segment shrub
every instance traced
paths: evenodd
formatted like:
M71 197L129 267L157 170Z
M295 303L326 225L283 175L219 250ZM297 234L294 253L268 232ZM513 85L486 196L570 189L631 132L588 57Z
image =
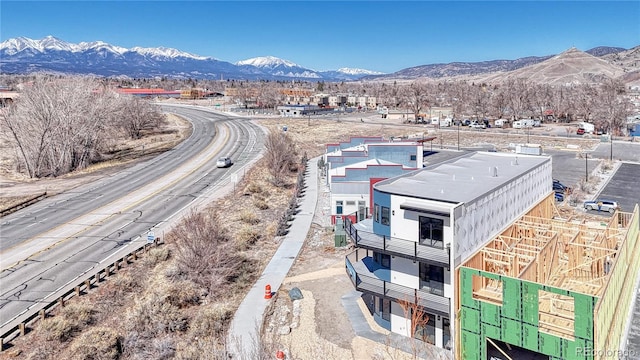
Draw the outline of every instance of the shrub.
M117 273L108 278L108 281L105 282L97 289L103 298L108 299L113 303L113 306L123 303L127 294L137 291L141 286L139 277L132 276L130 272L125 270Z
M171 282L166 290L161 290L165 293L167 301L172 305L181 308L199 304L201 297L207 293L196 284L188 280L182 280L184 281Z
M166 261L170 256L170 252L167 246L163 246L161 247L154 247L148 250L144 256L143 260L145 265L152 267L158 264L158 263Z
M265 200L261 199L255 199L253 203L255 207L259 209L260 210L265 210L269 209L269 205Z
M254 181L253 181L247 185L245 189L245 191L251 194L253 194L262 193L263 189L261 185Z
M42 334L46 340L51 341L56 340L62 342L69 340L78 329L76 324L60 316L56 316L51 318L43 320L40 326L40 331L42 331Z
M235 238L236 248L241 251L247 249L253 245L260 239L261 235L257 230L250 226L244 226L237 234Z
M78 302L71 302L61 309L59 316L64 317L69 321L76 325L79 328L83 327L92 323L94 319L93 316L95 313L94 307L92 305Z
M241 221L248 224L257 224L260 222L260 218L253 212L249 210L244 210L239 214L238 219Z
M178 343L175 356L175 360L198 360L203 359L203 354L207 354L205 359L218 360L224 360L229 359L229 357L224 346L215 341L211 341L208 337L204 339L196 337Z
M70 359L74 359L83 360L87 359L98 360L114 360L119 358L122 351L122 345L120 336L114 330L103 327L96 327L88 330L81 334L72 344L70 348Z
M184 220L172 231L175 244L175 258L180 272L196 283L207 289L212 296L223 293L227 285L227 278L236 271L237 265L235 250L218 216L214 214L193 213Z
M128 310L126 315L127 319L126 323L129 330L135 331L139 333L144 337L149 338L155 337L161 333L185 331L187 327L187 320L178 307L170 303L166 297L156 293L152 293L142 298L137 299L134 305Z
M202 308L194 317L190 324L189 335L190 338L213 336L217 338L222 337L228 324L231 320L234 313L234 309L230 304L222 303L215 303Z

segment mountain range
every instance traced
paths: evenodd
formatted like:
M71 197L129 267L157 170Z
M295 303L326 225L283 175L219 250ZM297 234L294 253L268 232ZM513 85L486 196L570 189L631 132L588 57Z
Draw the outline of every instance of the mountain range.
M355 68L342 68L330 71L318 71L306 68L290 61L271 56L258 57L232 63L210 57L201 56L166 47L152 48L133 47L129 49L98 41L93 42L69 43L51 36L38 40L22 37L9 39L0 43L0 74L25 74L37 72L72 74L88 74L97 76L143 78L161 77L207 79L282 80L332 81L405 79L466 77L488 82L505 76L526 77L535 80L544 79L550 83L593 82L605 77L619 77L633 81L639 79L640 46L629 50L617 47L596 47L585 52L572 48L561 54L537 57L533 56L510 60L498 60L479 62L458 62L424 65L403 69L394 73L386 74ZM535 70L525 70L543 64Z
M333 71L317 71L305 68L289 61L270 56L248 59L234 64L211 57L204 57L169 48L150 48L134 47L129 49L113 45L100 41L93 42L69 43L52 36L48 36L40 40L35 40L23 37L9 39L0 43L0 74L24 74L38 72L85 74L109 77L121 77L143 78L160 77L214 79L243 79L252 80L261 79L280 80L303 79L315 81L332 81L355 80L367 75L376 75L381 73L360 69L344 68Z

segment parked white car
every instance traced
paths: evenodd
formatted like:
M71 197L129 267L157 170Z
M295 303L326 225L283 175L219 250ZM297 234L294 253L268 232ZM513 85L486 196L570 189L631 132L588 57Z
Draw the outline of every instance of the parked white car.
M591 200L584 202L584 208L589 211L594 210L605 212L614 213L619 207L616 201L602 200Z

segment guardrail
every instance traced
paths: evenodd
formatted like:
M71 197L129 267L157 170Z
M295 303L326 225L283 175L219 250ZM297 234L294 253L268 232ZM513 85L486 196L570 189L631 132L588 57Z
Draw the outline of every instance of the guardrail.
M66 301L73 297L88 293L89 290L112 275L122 268L141 257L151 248L164 244L160 238L156 238L153 243L143 242L126 254L114 261L105 263L103 266L97 265L87 270L87 271L38 302L5 325L0 331L0 351L4 351L6 347L5 345L19 336L23 336L30 331L28 327L38 320L42 320L46 318L48 313L58 306L64 306ZM53 299L51 301L47 300L49 298Z
M17 204L12 206L5 209L0 210L0 217L10 214L14 212L32 204L38 201L47 196L46 192L40 194L30 198Z

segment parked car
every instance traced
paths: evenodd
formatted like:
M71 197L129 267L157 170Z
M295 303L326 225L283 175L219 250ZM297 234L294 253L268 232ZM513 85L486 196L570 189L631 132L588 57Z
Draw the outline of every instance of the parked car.
M584 208L589 211L596 210L601 211L605 211L610 213L614 213L619 207L617 202L608 200L602 200L597 200L584 201Z
M481 129L485 129L486 127L486 125L482 123L473 123L469 125L470 128Z
M232 162L230 158L228 157L222 157L218 159L216 165L219 168L224 168L228 167L232 165Z
M555 200L558 202L563 202L564 200L564 194L559 192L555 192Z
M572 188L567 186L563 184L558 180L557 179L553 179L553 189L556 193L571 194L572 192Z
M584 135L585 133L585 129L581 128L578 128L576 134L579 135Z

